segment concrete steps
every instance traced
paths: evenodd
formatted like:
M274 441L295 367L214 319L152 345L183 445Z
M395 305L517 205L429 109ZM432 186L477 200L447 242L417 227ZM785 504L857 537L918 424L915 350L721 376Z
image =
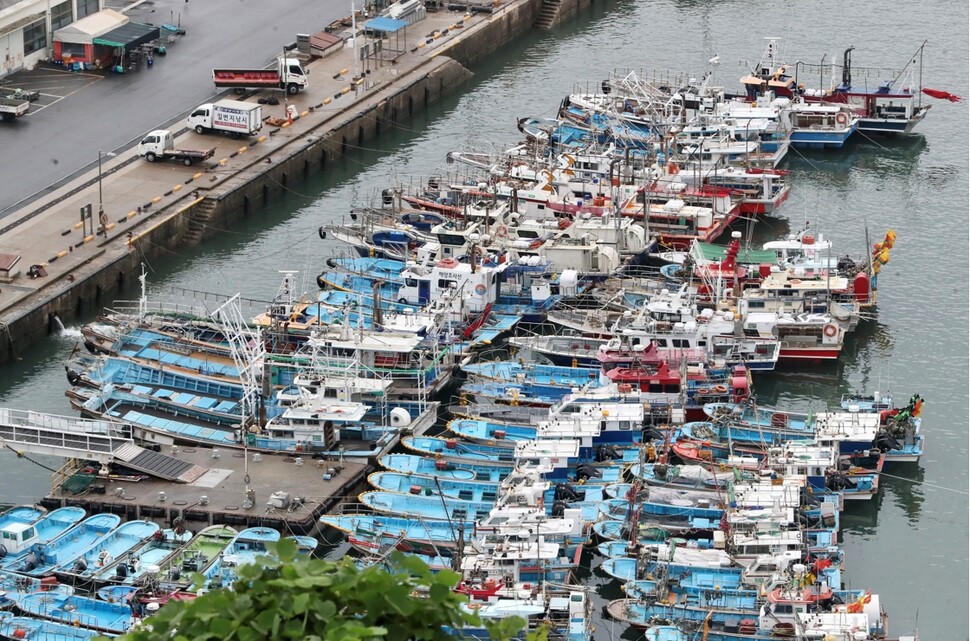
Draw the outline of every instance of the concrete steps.
M543 4L536 21L535 26L544 29L552 28L558 20L561 7L561 0L543 0Z
M186 233L184 237L184 243L193 244L201 241L204 236L207 225L217 207L217 201L214 199L205 198L198 206L194 207L190 215Z

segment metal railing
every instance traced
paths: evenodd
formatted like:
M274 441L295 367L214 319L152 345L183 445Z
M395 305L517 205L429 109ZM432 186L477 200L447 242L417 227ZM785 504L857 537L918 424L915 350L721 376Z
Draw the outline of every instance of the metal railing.
M30 411L0 408L0 441L4 441L10 447L43 454L89 458L107 461L113 459L113 453L119 446L132 443L128 426L104 421L94 421L46 414Z

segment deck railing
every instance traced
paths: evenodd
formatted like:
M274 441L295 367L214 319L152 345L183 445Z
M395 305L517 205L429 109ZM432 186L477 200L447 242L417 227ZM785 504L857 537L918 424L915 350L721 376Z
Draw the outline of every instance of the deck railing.
M96 421L0 407L0 438L16 448L21 448L36 453L85 457L109 460L117 447L132 442L128 426L106 421Z

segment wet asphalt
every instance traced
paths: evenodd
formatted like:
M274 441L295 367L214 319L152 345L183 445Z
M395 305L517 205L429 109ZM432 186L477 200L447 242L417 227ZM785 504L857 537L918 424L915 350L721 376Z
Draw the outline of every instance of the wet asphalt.
M126 14L135 22L178 25L187 32L166 45L167 55L155 57L153 66L122 74L91 72L75 73L48 64L5 78L4 85L40 91L40 99L33 103L29 114L12 122L0 122L0 222L26 204L79 173L97 166L98 152L120 151L136 143L146 132L160 128L181 128L180 122L190 110L217 95L211 81L212 67L264 67L296 40L296 33L316 33L337 19L350 14L350 3L334 0L153 0L133 4L108 0L106 8L132 7Z

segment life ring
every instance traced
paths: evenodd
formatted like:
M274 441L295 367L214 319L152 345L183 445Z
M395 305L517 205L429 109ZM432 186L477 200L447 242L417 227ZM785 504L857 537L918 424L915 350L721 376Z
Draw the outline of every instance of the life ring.
M700 388L696 390L696 394L701 395L705 395L709 394L709 390L706 388Z
M437 267L448 268L452 268L457 267L459 263L456 259L452 258L445 258L437 262Z
M496 237L503 238L507 237L508 231L507 227L503 225L499 225L496 230Z
M795 285L801 284L802 281L799 279L791 279L789 282L790 284Z
M721 394L727 392L727 388L724 384L719 384L714 387L713 390L714 393Z
M833 323L829 323L824 326L823 331L824 335L828 337L833 337L837 334L838 330L837 326Z
M838 124L844 125L848 123L848 115L843 112L837 113L835 119Z
M679 174L679 168L677 164L671 161L668 165L668 173L672 175L676 175Z
M486 286L483 284L480 284L476 285L474 290L476 295L481 296L485 295L485 294L487 290Z

